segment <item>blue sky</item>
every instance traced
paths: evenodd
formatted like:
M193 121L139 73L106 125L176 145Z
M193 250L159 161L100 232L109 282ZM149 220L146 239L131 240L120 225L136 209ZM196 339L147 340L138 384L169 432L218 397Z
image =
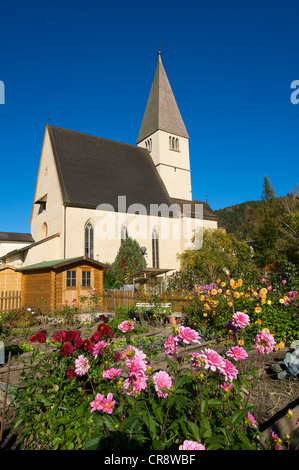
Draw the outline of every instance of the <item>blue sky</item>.
M1 168L0 199L0 231L30 232L30 217L43 138L48 115L51 124L135 145L158 60L157 52L161 41L162 60L189 135L193 199L208 200L214 210L261 197L263 179L266 174L279 197L292 191L298 183L299 127L299 105L291 104L291 81L299 80L298 1L212 0L200 1L154 0L150 2L113 0L109 2L82 0L41 2L27 0L6 2L1 4L0 53L0 79L5 85L5 104L0 104L0 146Z

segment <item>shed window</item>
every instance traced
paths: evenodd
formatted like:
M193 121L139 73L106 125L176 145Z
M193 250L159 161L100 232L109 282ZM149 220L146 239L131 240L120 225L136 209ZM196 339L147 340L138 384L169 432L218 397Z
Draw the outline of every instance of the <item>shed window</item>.
M82 286L85 287L90 287L91 285L91 272L89 271L82 271Z
M76 285L76 271L67 271L67 287L75 287Z

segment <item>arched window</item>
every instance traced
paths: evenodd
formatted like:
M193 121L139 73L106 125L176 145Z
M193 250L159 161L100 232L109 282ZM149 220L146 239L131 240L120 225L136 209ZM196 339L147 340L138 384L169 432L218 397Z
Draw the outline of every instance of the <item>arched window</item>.
M48 227L46 222L44 222L42 226L41 233L41 238L43 239L47 238L48 234Z
M155 227L152 232L152 262L153 268L159 268L159 248L158 231Z
M179 140L180 139L176 138L176 147L175 147L178 152L179 149Z
M169 149L172 149L172 138L173 137L169 136Z
M85 256L89 258L93 259L94 255L94 231L93 226L91 222L87 222L85 226L85 241L84 239L85 247Z
M124 242L128 237L128 230L126 224L124 223L121 228L121 244L122 246Z

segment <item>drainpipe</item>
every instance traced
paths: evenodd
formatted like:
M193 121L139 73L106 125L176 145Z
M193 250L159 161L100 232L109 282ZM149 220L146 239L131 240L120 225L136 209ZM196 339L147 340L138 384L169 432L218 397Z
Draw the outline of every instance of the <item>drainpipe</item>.
M63 257L65 260L66 256L66 206L64 203L64 246Z

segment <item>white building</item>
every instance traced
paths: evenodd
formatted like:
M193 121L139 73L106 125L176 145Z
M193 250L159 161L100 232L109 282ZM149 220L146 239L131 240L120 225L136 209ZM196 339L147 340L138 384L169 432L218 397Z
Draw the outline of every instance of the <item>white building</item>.
M32 243L18 250L2 253L1 260L5 265L11 263L28 266L39 262L85 256L107 264L113 262L123 239L128 236L136 239L140 245L147 248L147 266L158 269L179 270L177 255L186 249L196 228L218 228L218 219L206 202L192 200L191 176L189 153L189 137L165 72L159 52L158 63L136 145L130 145L49 125L45 131L31 216L31 231Z

